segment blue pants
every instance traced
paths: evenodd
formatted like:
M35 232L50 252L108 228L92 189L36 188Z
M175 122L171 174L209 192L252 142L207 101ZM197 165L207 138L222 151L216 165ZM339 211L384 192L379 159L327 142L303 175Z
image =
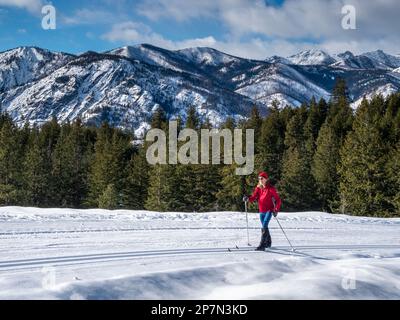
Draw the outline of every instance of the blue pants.
M272 217L272 212L268 212L264 213L260 213L260 220L263 228L268 228L268 225Z

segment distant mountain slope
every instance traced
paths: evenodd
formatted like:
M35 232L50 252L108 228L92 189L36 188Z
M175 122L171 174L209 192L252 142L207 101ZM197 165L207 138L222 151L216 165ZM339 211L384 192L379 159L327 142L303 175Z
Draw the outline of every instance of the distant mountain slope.
M287 104L297 106L313 97L329 99L331 91L338 77L346 79L355 108L364 96L371 97L376 93L386 95L400 90L400 57L387 54L380 50L355 56L351 51L332 56L321 50L313 49L285 58L274 56L262 61L237 57L209 48L194 48L172 51L146 44L134 46L118 48L104 53L88 52L78 56L32 47L22 47L0 53L0 108L8 112L21 125L27 121L40 124L55 116L62 121L71 120L80 117L84 122L97 125L106 120L114 125L131 130L141 130L146 127L153 110L159 106L163 107L171 117L181 116L185 120L187 108L194 105L202 117L208 117L213 124L222 123L229 115L238 119L248 116L252 107L257 106L264 115L273 101L279 101L281 108Z

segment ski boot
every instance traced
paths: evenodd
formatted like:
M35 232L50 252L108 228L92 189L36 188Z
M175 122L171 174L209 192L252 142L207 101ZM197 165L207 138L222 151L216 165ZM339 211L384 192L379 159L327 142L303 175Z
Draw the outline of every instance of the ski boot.
M257 251L264 251L266 247L267 243L267 233L269 233L268 229L264 228L262 228L261 231L261 238L259 246L254 250Z
M265 245L266 248L271 248L272 244L272 241L269 229L267 227L266 229Z

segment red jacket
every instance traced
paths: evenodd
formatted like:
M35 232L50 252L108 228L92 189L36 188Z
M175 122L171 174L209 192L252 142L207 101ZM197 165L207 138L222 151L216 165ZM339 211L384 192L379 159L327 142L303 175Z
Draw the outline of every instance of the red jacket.
M266 188L261 188L258 186L254 189L253 193L249 198L250 202L258 201L259 209L260 213L279 211L281 206L281 200L274 186L267 184ZM274 203L275 200L275 205Z

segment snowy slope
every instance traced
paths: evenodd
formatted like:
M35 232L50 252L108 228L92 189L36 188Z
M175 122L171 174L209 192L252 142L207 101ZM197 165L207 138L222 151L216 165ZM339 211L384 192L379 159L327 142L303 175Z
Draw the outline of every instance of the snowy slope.
M50 51L34 47L20 47L18 48L0 53L0 93L11 88L29 83L31 81L47 75L74 58L73 56L65 53L51 52Z
M374 96L378 95L382 95L382 97L386 98L392 94L396 93L400 90L396 87L391 84L387 84L376 89L374 91L355 101L351 104L352 109L357 109L361 104L362 100L363 102L364 97L368 100L371 100Z
M314 49L310 49L312 50L306 50L299 53L286 58L288 60L293 64L300 65L329 65L335 63L336 61L334 58L324 51L322 50Z
M391 70L400 67L400 57L393 56L386 53L381 50L376 51L364 53L360 55L355 55L348 51L345 52L336 56L337 62L332 65L334 66L355 69L374 69Z
M293 63L289 60L285 58L279 56L273 55L275 56L272 56L266 59L265 61L272 64L279 63L285 64L289 64Z
M397 71L400 65L400 57L388 55L382 51L371 52L356 56L349 52L332 56L321 50L315 49L304 51L287 59L275 56L262 61L240 58L209 48L190 48L173 51L145 44L119 48L104 53L88 52L77 56L31 47L23 47L0 53L0 110L9 112L20 126L26 121L39 125L55 116L61 121L73 120L80 116L86 123L97 125L106 120L112 125L140 132L147 126L152 110L161 105L171 117L181 116L185 119L188 106L195 106L202 117L209 117L213 124L221 123L229 116L240 119L249 115L252 106L258 106L262 115L266 115L273 101L278 101L281 107L287 105L298 106L314 97L327 99L338 77L344 78L348 84L350 95L355 103L365 96L371 97L378 92L397 92L400 88L400 78Z
M189 106L197 107L199 114L204 117L208 116L213 124L218 124L228 116L244 116L250 111L253 104L251 100L226 90L215 83L210 83L207 79L149 65L136 60L130 60L116 56L89 52L75 59L48 75L32 83L12 89L2 95L3 108L9 112L18 123L22 124L26 121L40 124L56 116L61 121L72 120L79 117L86 123L98 125L106 119L114 126L136 130L148 121L152 111L158 106L162 106L167 112L173 115L181 114L185 120L186 111Z
M400 278L397 270L400 260L400 219L387 219L333 215L317 212L293 213L280 213L279 218L297 251L292 252L276 221L272 220L270 225L274 248L268 252L253 252L254 247L247 247L246 216L238 212L183 213L176 212L166 213L122 210L114 211L100 210L44 209L13 207L1 207L0 212L0 276L1 282L0 299L248 299L400 299ZM257 214L249 214L250 241L253 246L259 242L259 219ZM228 248L240 247L229 252Z
M302 73L290 66L283 64L273 64L271 65L266 65L261 68L257 69L257 72L250 76L244 75L238 78L236 85L236 92L268 105L272 104L273 100L277 100L283 108L286 104L290 105L299 106L302 101L309 101L313 96L321 98L329 99L329 93L306 77Z
M363 56L365 56L369 58L377 63L375 67L378 68L383 68L392 69L400 67L400 57L393 56L386 53L381 50L376 50L378 51L368 52L363 54Z

